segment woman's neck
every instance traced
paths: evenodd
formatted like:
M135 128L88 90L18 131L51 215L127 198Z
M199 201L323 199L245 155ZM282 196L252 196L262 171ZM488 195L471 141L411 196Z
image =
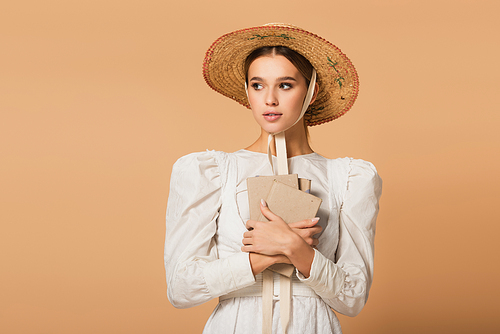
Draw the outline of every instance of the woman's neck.
M305 128L302 122L300 122L285 132L287 155L288 158L301 155L312 153L314 152L310 146L307 138ZM261 134L257 140L253 144L246 148L246 150L263 153L267 153L268 143L268 138L269 134L263 129L261 129ZM276 155L274 140L271 143L271 154Z

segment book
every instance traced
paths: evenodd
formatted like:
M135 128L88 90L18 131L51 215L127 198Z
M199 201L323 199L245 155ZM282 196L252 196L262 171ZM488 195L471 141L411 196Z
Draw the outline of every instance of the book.
M299 185L298 176L297 174L288 174L284 175L262 176L247 178L247 186L249 206L250 220L258 220L261 213L260 208L260 203L261 199L266 199L271 189L274 180L281 182L290 186L297 189Z
M260 176L247 179L247 188L249 201L250 219L260 221L270 221L260 212L260 200L264 199L271 211L282 218L287 224L315 217L323 200L309 193L311 184L310 180L301 178L299 179L297 174L290 175ZM292 275L294 269L294 265L284 264L274 264L267 269L288 277Z
M314 218L319 208L322 201L321 199L304 191L298 189L273 179L270 191L265 199L270 210L275 214L279 216L288 224L302 220ZM268 221L268 220L261 212L257 220L260 221Z

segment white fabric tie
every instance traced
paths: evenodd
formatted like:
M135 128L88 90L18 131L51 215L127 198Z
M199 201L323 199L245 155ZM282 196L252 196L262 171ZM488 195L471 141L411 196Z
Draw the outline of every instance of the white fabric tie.
M285 131L289 129L302 119L309 106L314 95L314 91L316 83L316 72L313 67L311 80L305 97L300 115L292 125L279 133L270 133L268 137L268 158L274 175L282 175L289 174L287 156ZM273 293L274 288L273 271L266 269L263 273L262 306L263 317L262 334L272 334ZM280 315L283 334L286 334L290 316L291 292L291 276L293 273L293 265L286 265L288 268L280 272ZM277 171L275 170L272 157L271 148L271 144L273 137L275 140L275 147L277 159ZM245 81L245 89L248 97L248 87Z
M292 127L302 119L308 108L314 95L314 91L316 82L316 72L313 68L313 71L309 86L304 101L301 112L299 116L295 122L289 127L282 131L278 133L270 133L268 139L268 156L274 175L280 175L289 174L288 167L287 154L286 147L285 132ZM271 146L271 142L274 136L275 142L275 146L277 159L278 169L279 170L275 171L272 159Z

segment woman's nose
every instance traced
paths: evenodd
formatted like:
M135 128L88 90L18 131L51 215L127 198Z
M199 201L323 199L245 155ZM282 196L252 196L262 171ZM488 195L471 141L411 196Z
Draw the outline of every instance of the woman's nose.
M269 90L266 96L266 105L273 106L278 105L278 100L276 94L271 90Z

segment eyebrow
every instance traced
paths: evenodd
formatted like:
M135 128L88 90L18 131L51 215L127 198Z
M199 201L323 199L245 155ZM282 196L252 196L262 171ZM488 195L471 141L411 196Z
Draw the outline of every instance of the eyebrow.
M294 78L289 76L284 76L286 77L281 77L277 78L277 81L298 81ZM264 81L263 78L259 77L253 77L248 81Z
M276 80L278 81L297 81L294 77L284 76L286 77L281 77Z

